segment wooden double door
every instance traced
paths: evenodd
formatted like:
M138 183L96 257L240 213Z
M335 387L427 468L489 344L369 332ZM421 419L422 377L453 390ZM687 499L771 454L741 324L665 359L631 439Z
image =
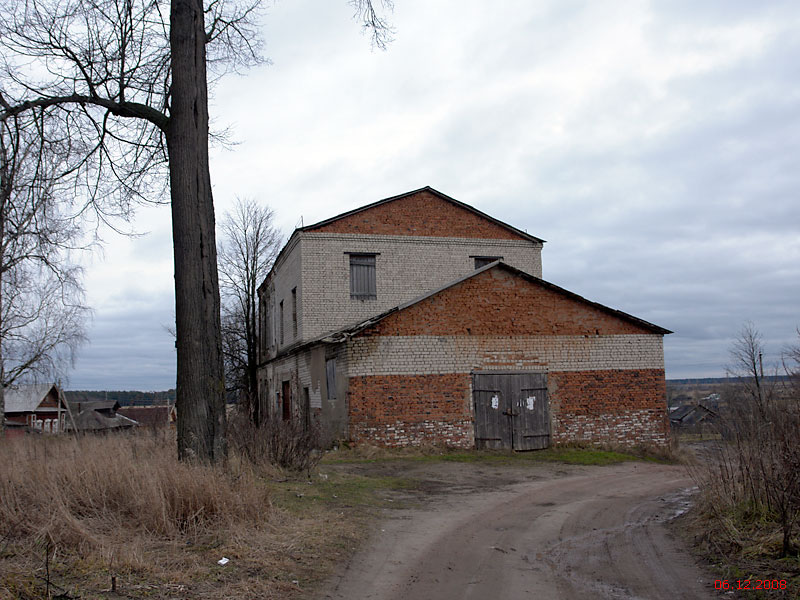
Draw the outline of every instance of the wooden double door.
M526 450L543 449L550 445L550 430L549 405L547 391L547 375L543 373L532 373L484 372L473 374L473 396L475 420L475 440L477 449L503 449Z

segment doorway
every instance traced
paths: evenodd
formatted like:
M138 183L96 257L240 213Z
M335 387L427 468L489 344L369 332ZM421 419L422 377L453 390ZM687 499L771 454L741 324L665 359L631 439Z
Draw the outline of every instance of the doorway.
M543 373L531 373L486 372L473 374L473 400L475 412L475 441L477 449L501 449L530 450L547 448L550 444L549 402L547 392L547 375Z

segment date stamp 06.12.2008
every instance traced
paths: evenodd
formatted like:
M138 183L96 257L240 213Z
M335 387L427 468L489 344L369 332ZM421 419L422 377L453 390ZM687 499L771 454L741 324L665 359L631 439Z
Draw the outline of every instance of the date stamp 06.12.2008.
M788 585L786 580L770 579L737 579L733 580L721 579L716 579L714 582L715 589L720 590L786 590Z

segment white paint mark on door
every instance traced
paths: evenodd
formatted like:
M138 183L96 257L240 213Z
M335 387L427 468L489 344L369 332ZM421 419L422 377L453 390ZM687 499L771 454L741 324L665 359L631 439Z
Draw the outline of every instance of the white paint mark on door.
M534 396L528 396L527 399L527 409L532 411L534 409L536 397Z
M493 409L498 409L499 407L499 396L497 395L493 395L491 399L491 405Z

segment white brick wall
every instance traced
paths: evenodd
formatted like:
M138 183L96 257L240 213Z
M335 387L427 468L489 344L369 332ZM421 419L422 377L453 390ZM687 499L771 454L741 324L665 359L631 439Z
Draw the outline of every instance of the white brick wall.
M302 245L296 237L287 248L279 263L275 267L267 289L270 315L270 331L268 345L270 355L274 355L276 351L292 344L301 338L303 329L302 314L303 284L301 279L302 267ZM293 336L292 307L292 296L291 291L295 287L297 291L297 336ZM284 343L280 344L280 301L284 303L283 327L284 331Z
M410 375L422 373L467 373L474 369L478 370L575 371L611 369L631 370L636 369L663 369L663 338L659 335L635 335L581 336L393 336L357 337L348 344L350 376L377 375Z
M302 409L303 389L309 388L310 409L322 409L320 417L324 434L331 439L343 437L346 433L347 419L346 391L348 380L348 357L343 345L335 347L316 346L272 361L259 368L260 390L262 401L266 404L269 417L281 418L280 406L276 399L276 394L281 392L283 381L291 381L294 414L299 415ZM336 374L337 392L334 400L328 400L326 387L325 366L326 358L336 358ZM315 353L319 353L315 364Z

